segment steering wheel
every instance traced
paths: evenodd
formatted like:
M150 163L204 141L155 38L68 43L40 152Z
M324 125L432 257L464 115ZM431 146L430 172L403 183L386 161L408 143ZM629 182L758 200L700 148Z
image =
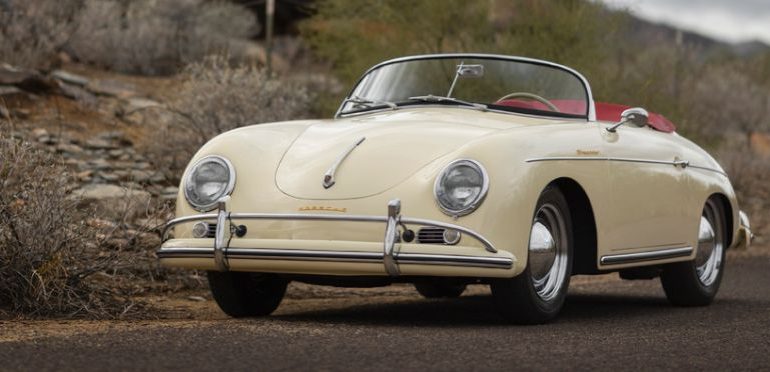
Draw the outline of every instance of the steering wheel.
M498 102L501 101L520 97L527 98L538 101L548 107L552 111L557 112L561 111L552 103L548 100L538 95L533 93L523 92L514 92L509 94L505 95L497 100Z

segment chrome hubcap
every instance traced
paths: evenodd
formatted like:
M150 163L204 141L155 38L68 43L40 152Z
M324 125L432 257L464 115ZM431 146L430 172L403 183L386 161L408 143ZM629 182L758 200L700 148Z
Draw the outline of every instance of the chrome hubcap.
M698 249L695 260L696 272L701 283L705 286L710 286L715 282L719 274L721 268L723 248L724 250L722 235L723 230L717 207L712 202L708 202L705 208L700 222L698 240Z
M567 270L567 251L566 246L567 240L563 217L558 209L554 205L544 204L537 212L531 229L529 247L529 258L530 274L537 294L543 301L549 301L559 294L562 289Z

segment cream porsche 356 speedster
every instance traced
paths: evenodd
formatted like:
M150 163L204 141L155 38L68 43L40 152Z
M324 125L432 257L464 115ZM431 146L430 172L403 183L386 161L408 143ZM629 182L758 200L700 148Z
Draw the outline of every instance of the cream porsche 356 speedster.
M458 297L469 284L489 284L496 307L505 319L518 323L542 323L553 319L563 307L571 275L618 272L625 279L659 278L671 304L694 307L712 302L724 273L725 252L729 247L750 243L749 219L740 211L729 179L718 163L701 148L677 134L669 121L644 109L594 102L589 84L581 74L567 67L541 60L484 54L445 54L406 57L383 62L367 71L341 105L334 119L260 124L229 131L210 140L193 158L182 177L175 218L167 223L158 256L164 266L206 270L213 297L224 312L235 317L268 315L278 307L290 281L352 287L412 283L424 297Z

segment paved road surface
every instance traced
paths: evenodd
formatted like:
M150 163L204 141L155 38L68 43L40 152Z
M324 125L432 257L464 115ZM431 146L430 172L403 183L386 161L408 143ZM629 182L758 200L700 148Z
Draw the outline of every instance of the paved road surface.
M553 325L521 327L502 324L494 315L486 289L478 287L458 300L423 300L407 287L376 290L319 290L314 295L289 298L274 317L252 320L230 320L215 312L206 319L101 323L58 322L65 332L35 335L36 322L25 323L31 330L15 341L0 341L0 370L164 370L168 369L217 370L506 370L660 370L732 370L737 369L770 370L770 258L762 257L730 259L720 293L713 306L702 308L675 308L668 305L657 280L628 282L617 279L576 279L561 318ZM5 323L6 332L22 332L17 324Z

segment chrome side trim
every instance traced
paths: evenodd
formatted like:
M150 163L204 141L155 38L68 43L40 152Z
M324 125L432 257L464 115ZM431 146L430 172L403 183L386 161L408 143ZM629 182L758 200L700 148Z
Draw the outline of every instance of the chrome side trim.
M297 250L289 249L267 249L231 248L227 252L228 259L257 260L315 261L324 262L350 262L383 264L385 254L372 252L340 251ZM513 262L512 258L454 255L399 253L394 255L394 260L399 264L429 265L471 267L499 269L509 269L513 267ZM209 248L162 248L156 253L160 259L175 258L202 258L209 259L213 257L213 251Z
M688 161L681 160L667 161L663 161L647 159L633 158L600 157L599 157L562 156L564 157L545 157L529 158L524 161L527 163L553 161L608 161L629 162L636 163L655 164L670 165L682 168L694 168L714 172L722 175L727 176L724 172L713 168L693 165Z
M335 184L335 177L337 169L341 164L361 143L365 141L366 137L362 137L354 143L349 146L345 151L341 153L324 175L323 186L326 190L331 187Z
M615 265L651 261L690 256L689 255L693 253L693 247L689 246L644 252L624 254L608 255L602 256L600 260L601 264L606 265Z

